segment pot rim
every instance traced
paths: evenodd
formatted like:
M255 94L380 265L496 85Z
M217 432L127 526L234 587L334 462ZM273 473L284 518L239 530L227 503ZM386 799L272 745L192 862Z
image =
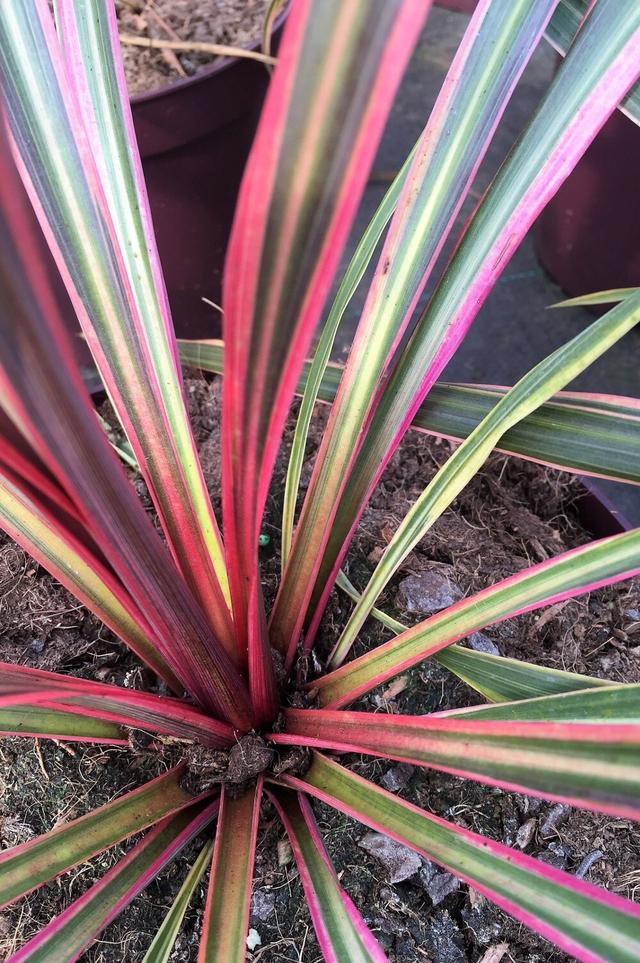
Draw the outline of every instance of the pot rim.
M202 67L192 76L173 80L147 91L143 91L130 96L132 106L148 103L207 81L213 76L229 69L245 58L226 56L217 58L212 64ZM272 26L272 34L276 33L281 27L289 11L289 2L276 18ZM237 45L240 49L256 51L263 45L261 37L251 43Z

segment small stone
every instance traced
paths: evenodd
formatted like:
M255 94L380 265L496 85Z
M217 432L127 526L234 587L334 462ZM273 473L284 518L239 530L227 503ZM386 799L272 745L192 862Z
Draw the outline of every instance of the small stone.
M436 563L432 563L429 567L418 573L410 575L401 582L398 589L398 603L401 608L410 613L423 614L429 614L448 607L461 599L464 595L451 577L454 571L452 566Z
M548 836L558 829L556 827L566 819L570 812L570 806L562 803L559 803L552 806L540 826L540 832L542 836Z
M482 652L491 655L499 656L500 652L498 648L492 640L482 633L476 632L468 637L468 643L469 647L476 651Z
M389 769L382 777L381 782L386 789L392 792L398 792L406 787L412 775L413 771L412 767L405 763L401 763Z
M274 911L275 905L275 894L267 890L258 889L253 894L251 901L251 915L261 921L265 921L271 916Z
M30 643L29 647L32 651L38 654L42 653L45 648L45 643L43 639L33 638Z
M248 950L251 951L262 945L262 941L260 935L255 929L251 928L246 939L246 945Z
M398 883L406 880L418 873L422 866L422 860L417 854L407 847L391 839L385 835L371 832L364 836L358 845L377 859L387 870L389 882Z
M631 608L624 611L624 616L629 619L633 621L640 621L640 610L635 608Z
M24 843L34 838L35 833L30 826L14 816L7 816L5 817L0 817L0 849L10 848Z
M565 869L567 862L567 854L564 848L557 844L552 843L548 848L536 857L539 861L558 869Z
M421 881L432 902L433 906L438 906L447 896L451 895L459 890L460 884L459 880L454 876L447 872L437 872L425 883L421 872Z
M498 941L503 931L501 921L498 917L496 907L479 894L470 889L469 894L471 903L462 907L461 916L464 923L475 944L481 947L490 946Z
M516 834L516 843L519 848L523 850L529 845L535 833L537 821L534 817L528 819L525 823L521 825Z

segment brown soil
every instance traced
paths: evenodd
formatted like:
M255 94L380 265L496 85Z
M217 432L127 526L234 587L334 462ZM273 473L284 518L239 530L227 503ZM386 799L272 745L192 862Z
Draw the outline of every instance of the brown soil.
M405 621L421 617L404 611L403 580L439 562L462 593L473 592L525 566L589 539L575 507L582 488L577 478L496 455L408 558L381 600L381 606ZM479 963L488 949L506 942L504 963L565 963L569 958L516 923L476 893L425 865L404 882L393 883L377 858L359 846L368 830L325 806L314 804L324 838L343 883L394 963ZM629 822L568 809L449 776L362 757L348 757L353 769L433 812L573 872L585 871L584 858L599 853L584 877L632 899L640 896L640 839ZM129 750L8 739L0 743L0 846L11 846L85 812L154 776L169 764L143 749ZM148 675L109 632L12 542L0 536L0 659L148 688ZM640 682L640 579L512 620L483 633L503 654L619 680ZM320 960L320 954L290 852L274 810L265 802L257 855L251 923L262 941L248 958L265 963ZM352 580L361 588L400 517L449 453L450 445L410 432L390 465L356 535L347 563ZM196 842L107 929L82 959L96 963L140 961L199 847ZM127 843L68 873L0 914L0 960L4 959L115 862ZM438 666L427 661L394 684L361 700L360 707L393 712L426 712L476 703L479 697ZM187 381L187 393L200 454L214 503L219 512L219 382L193 378ZM266 595L273 594L279 568L279 524L285 456L279 462L264 529L271 542L262 550ZM205 889L202 885L188 913L172 962L195 962ZM323 622L319 654L329 651L351 607L343 596L335 594ZM318 411L302 480L307 482L326 411ZM359 650L388 637L377 624L367 624ZM143 482L133 479L142 497L147 500Z
M260 39L268 0L117 0L116 7L120 32L156 40L193 41L246 47ZM128 87L131 94L146 92L192 75L215 60L212 55L195 51L181 52L121 44Z

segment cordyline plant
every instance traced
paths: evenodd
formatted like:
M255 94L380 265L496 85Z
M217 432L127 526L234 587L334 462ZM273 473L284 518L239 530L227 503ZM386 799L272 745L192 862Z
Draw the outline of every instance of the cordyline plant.
M140 788L0 855L0 906L9 903L118 842L145 831L123 859L12 957L12 961L71 961L199 833L210 835L144 960L167 961L191 894L211 866L199 960L227 962L244 959L258 816L266 792L288 833L322 952L328 961L383 961L384 954L340 884L315 823L311 801L316 798L436 861L579 960L636 963L640 956L640 907L410 804L347 769L334 757L353 752L388 758L627 818L640 817L640 688L471 651L454 643L483 627L639 573L640 529L596 541L518 573L409 628L380 613L374 602L408 554L496 448L571 471L640 482L640 401L561 390L640 320L640 292L613 292L614 307L509 388L436 383L528 228L618 105L637 118L640 65L640 4L633 0L503 0L480 0L419 140L365 233L324 322L313 362L306 362L398 83L429 8L427 0L294 0L238 202L225 270L222 452L223 539L209 501L186 413L180 367L131 120L112 3L95 0L40 0L0 3L0 75L4 121L0 155L0 521L7 532L108 626L163 682L149 693L8 664L0 666L0 728L4 733L127 746L132 731L151 735L149 751L180 745L185 761ZM401 522L362 593L356 592L341 570L350 539L384 467L410 425L461 442ZM544 31L566 55L544 98L464 228L446 268L434 278L435 264L520 75ZM37 219L163 526L164 540L146 514L95 416L43 268ZM474 708L412 717L346 710L358 697L427 658L434 658L488 700ZM281 582L270 614L263 601L257 546L274 463L295 391L303 392L284 497ZM385 230L386 237L345 367L327 365L337 325ZM323 671L307 669L327 599L337 585L356 602ZM301 465L312 409L317 398L332 404L308 489L296 516ZM393 637L354 660L349 654L369 615L383 621ZM222 371L221 343L181 345L182 360ZM435 289L417 322L411 316L428 281Z

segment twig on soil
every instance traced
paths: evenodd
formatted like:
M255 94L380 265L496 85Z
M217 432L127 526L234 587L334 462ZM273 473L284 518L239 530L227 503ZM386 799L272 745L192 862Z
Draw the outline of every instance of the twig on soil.
M140 37L125 33L119 33L121 43L135 46L189 52L207 53L215 56L245 58L255 60L270 65L275 65L278 61L274 57L244 48L197 41L169 41Z
M150 15L167 35L171 41L180 41L180 37L159 13L155 8L153 2L149 2L146 6L145 10L146 14ZM188 75L175 52L165 46L162 49L162 54L167 64L171 67L183 78Z
M50 782L50 778L45 766L41 750L40 744L40 740L37 738L35 738L34 743L34 751L36 756L38 760L39 766L47 783Z

